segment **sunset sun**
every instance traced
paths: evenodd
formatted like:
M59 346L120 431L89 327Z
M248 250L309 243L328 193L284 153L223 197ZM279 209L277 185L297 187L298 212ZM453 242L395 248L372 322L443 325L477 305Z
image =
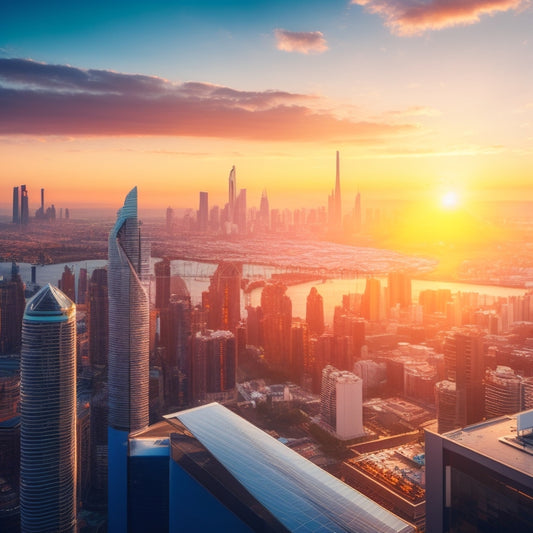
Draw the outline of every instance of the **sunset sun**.
M448 210L452 210L457 208L459 204L459 199L457 193L453 191L448 191L442 195L440 202L443 208Z

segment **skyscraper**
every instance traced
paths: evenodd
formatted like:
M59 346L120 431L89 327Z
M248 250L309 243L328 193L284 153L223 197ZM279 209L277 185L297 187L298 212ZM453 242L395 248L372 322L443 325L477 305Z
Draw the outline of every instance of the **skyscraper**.
M0 281L0 354L12 354L20 352L21 342L21 332L22 322L25 304L24 291L24 285L19 275L17 265L13 262L12 267L11 281Z
M19 188L17 187L13 187L13 196L12 217L12 223L18 224L20 222L19 207Z
M228 221L231 225L235 222L234 217L235 212L236 196L236 190L237 185L236 184L236 172L235 167L233 165L229 175L228 182L228 204L229 208L228 217Z
M270 227L270 214L269 203L266 188L262 194L260 202L259 217L258 224L260 231L268 231Z
M203 191L199 193L199 206L197 222L198 222L198 230L201 232L206 232L208 228L208 217L209 213L208 208L208 192L203 192Z
M21 185L20 213L20 224L27 225L29 221L29 212L28 197L28 193L25 185Z
M39 291L26 307L23 321L21 365L21 530L27 532L41 532L45 531L74 532L76 528L76 311L75 304L58 289L48 284Z
M108 317L108 288L107 271L104 267L93 270L88 288L88 322L89 344L89 360L91 365L106 365L108 354L109 324Z
M109 343L108 376L109 402L108 460L109 498L109 531L127 531L127 442L129 433L143 428L149 423L149 302L148 291L150 254L147 243L141 237L140 223L137 217L137 190L135 186L127 195L123 206L117 214L117 220L109 236L108 296L109 300Z
M324 319L323 298L317 291L316 287L312 287L306 301L306 320L309 330L309 334L314 335L321 335L324 331Z
M215 330L219 329L233 331L240 320L240 300L242 269L242 265L237 263L229 262L221 262L212 277L207 298L209 308L208 311L208 328Z

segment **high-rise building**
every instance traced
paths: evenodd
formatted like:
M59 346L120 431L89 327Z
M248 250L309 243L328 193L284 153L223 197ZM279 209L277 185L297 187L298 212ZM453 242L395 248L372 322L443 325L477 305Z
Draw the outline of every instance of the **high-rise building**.
M437 386L442 391L446 406L451 400L451 394L455 388L455 408L454 427L461 427L478 422L484 417L484 391L483 387L484 367L483 349L481 332L471 328L454 329L446 338L443 347L444 352L445 372L447 380L456 386L439 387L439 382ZM446 418L446 422L442 420L437 406L437 416L439 423L439 427L447 427L451 423L449 409L445 409L441 412Z
M76 313L75 304L58 289L49 284L40 290L27 305L23 319L21 365L21 530L27 532L41 532L45 531L72 532L76 530Z
M233 165L229 175L228 182L228 205L229 209L228 214L228 222L233 225L234 221L235 208L237 191L236 176L236 172L235 167Z
M362 379L351 372L338 370L329 364L323 369L322 374L321 399L320 400L322 421L333 430L337 437L343 440L355 438L364 435L363 418Z
M208 204L208 192L201 191L199 194L199 208L197 217L198 227L199 232L206 232L208 228L208 219L209 215Z
M128 433L145 428L149 422L149 299L148 292L150 255L148 243L142 238L140 225L137 215L137 187L127 194L123 207L119 210L116 222L109 236L108 296L109 300L109 346L108 369L109 412L108 451L108 494L109 530L114 532L127 531L127 486L128 482L127 459Z
M268 231L270 228L270 211L268 198L266 188L262 193L260 203L258 222L258 227L260 231Z
M269 283L263 288L261 296L262 320L262 338L264 345L265 358L268 364L274 368L280 370L288 371L288 366L290 359L290 346L292 319L292 303L290 299L286 294L287 287L281 283Z
M238 232L241 234L247 233L247 220L246 216L247 214L247 210L246 189L240 189L239 193L236 200L236 207L235 222L237 225Z
M13 195L12 216L12 223L17 224L20 222L19 205L19 188L17 187L13 187Z
M426 429L425 437L426 491L426 531L433 533L480 531L486 532L533 531L533 448L531 444L531 436L533 428L533 411L504 416L441 435Z
M154 266L156 285L156 290L155 307L158 309L164 309L168 308L171 293L170 290L171 268L170 260L166 258L161 261L157 262Z
M60 280L58 280L58 285L61 291L65 293L70 300L75 301L75 276L71 269L66 265L65 265L63 274Z
M19 274L17 265L12 263L11 281L4 280L0 281L0 355L20 353L22 321L25 307L24 286Z
M365 291L362 298L361 310L363 317L370 321L377 321L381 319L381 284L379 279L371 278L366 280Z
M28 196L28 192L25 185L21 185L20 213L20 223L23 225L27 225L29 222L29 213Z
M78 279L77 298L76 302L83 305L87 303L88 280L88 273L86 268L80 268Z
M324 321L323 298L317 291L316 287L312 287L306 301L306 321L308 325L309 335L321 335L324 331Z
M388 301L389 308L398 305L402 308L405 308L411 305L411 279L405 272L390 272L388 275L388 289L389 303Z
M222 401L233 397L235 388L236 370L236 350L235 337L231 332L219 330L215 331L208 330L204 332L197 332L193 339L192 360L192 398L194 403L201 404L213 401Z
M233 331L240 321L240 302L242 271L242 265L237 263L229 262L220 262L212 277L207 295L208 319L208 328L215 330L228 330Z
M485 418L493 418L504 415L516 413L521 410L521 378L517 376L514 370L506 366L498 365L495 370L487 370L485 376Z
M174 222L174 213L173 208L169 206L166 211L166 228L167 232L171 233L173 228Z
M91 365L104 365L107 363L109 340L108 292L107 268L98 268L93 271L91 277L88 288L88 323L89 345L89 360Z

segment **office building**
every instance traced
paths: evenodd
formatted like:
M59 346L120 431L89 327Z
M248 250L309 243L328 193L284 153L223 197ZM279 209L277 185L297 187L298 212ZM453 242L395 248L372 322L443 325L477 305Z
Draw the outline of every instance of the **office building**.
M155 278L156 284L155 307L158 309L164 309L168 308L171 292L170 284L171 276L171 266L169 258L165 258L154 265Z
M204 332L197 332L193 338L192 353L192 400L196 405L213 401L223 401L233 399L235 395L236 371L237 366L235 337L232 332L219 330L215 331L208 330Z
M388 293L389 303L388 301L389 308L398 305L402 308L408 308L411 304L411 278L404 272L390 272L388 275Z
M309 335L321 335L324 331L324 317L323 298L317 291L316 287L312 287L306 301L306 321L308 325Z
M202 232L206 232L208 229L208 219L209 215L208 200L208 192L203 191L199 193L199 207L197 215L198 231Z
M377 321L381 320L383 313L382 314L381 284L379 279L371 278L366 279L365 291L362 297L361 308L361 315L369 321Z
M149 298L148 293L150 254L148 244L142 237L140 224L137 215L137 187L127 194L123 207L119 210L116 222L109 236L108 295L109 301L109 347L108 370L109 413L108 450L108 496L109 530L115 532L127 531L127 487L128 479L126 450L128 433L147 427L149 420Z
M514 415L497 418L441 435L426 429L425 442L426 482L426 531L433 533L464 531L477 531L492 532L511 531L518 532L533 531L533 447L531 441L533 421L533 413L529 411Z
M260 201L260 204L258 220L258 227L259 231L264 232L268 231L270 228L270 211L268 198L266 188L262 193Z
M76 530L76 313L75 304L58 289L48 284L39 291L27 305L23 319L21 365L21 470L20 485L21 529L25 532L41 532L45 531L72 532Z
M17 224L20 222L19 205L19 189L16 185L16 187L13 187L13 193L12 214L12 223Z
M462 427L480 421L484 415L484 391L483 387L484 365L482 334L476 328L461 328L453 330L446 336L443 348L446 380L455 384L454 388L449 386L439 388L446 396L446 401L450 400L452 389L455 388L455 406L454 427ZM448 420L449 413L447 409L440 412ZM440 428L441 422L439 411L437 415ZM443 427L449 422L443 423Z
M215 330L228 330L233 331L240 321L240 304L242 269L242 264L230 262L221 262L211 278L205 307L208 307L208 328Z
M327 425L339 439L344 440L356 438L364 435L363 418L362 379L350 372L338 370L329 364L322 370L322 382L320 398L321 418L323 423Z
M236 203L237 187L236 180L236 173L235 166L232 166L228 179L228 218L227 220L232 226L235 221L234 220L235 209Z
M89 360L91 365L104 365L107 363L109 339L108 293L107 269L103 268L93 270L88 287L88 323L89 349Z
M16 264L12 262L11 276L11 280L0 280L0 355L16 354L20 353L21 346L22 322L25 306L24 285L20 277L18 268Z
M274 369L288 371L288 366L290 359L290 344L292 320L292 303L290 299L286 294L287 287L281 283L269 283L263 289L261 295L261 308L262 316L261 325L262 333L261 338L263 342L265 358L267 363Z
M71 269L65 264L64 271L60 280L58 280L58 286L61 291L64 292L67 297L73 301L76 301L75 294L75 276Z
M87 303L88 281L88 273L86 268L80 268L78 279L77 298L76 302L79 304L84 305Z
M20 211L20 223L23 225L27 225L29 222L29 211L28 196L28 192L25 185L21 185Z
M521 378L509 367L498 365L495 370L487 370L485 376L485 418L493 418L504 415L518 412L521 408Z
M361 197L359 190L356 195L355 201L354 214L354 231L357 233L361 232L362 224Z

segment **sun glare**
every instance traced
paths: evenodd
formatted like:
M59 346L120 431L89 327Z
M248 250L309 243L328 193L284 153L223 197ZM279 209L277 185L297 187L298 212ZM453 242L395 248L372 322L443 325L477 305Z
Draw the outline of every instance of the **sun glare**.
M456 193L452 191L447 191L441 198L441 205L443 208L451 210L457 208L459 202L458 197Z

